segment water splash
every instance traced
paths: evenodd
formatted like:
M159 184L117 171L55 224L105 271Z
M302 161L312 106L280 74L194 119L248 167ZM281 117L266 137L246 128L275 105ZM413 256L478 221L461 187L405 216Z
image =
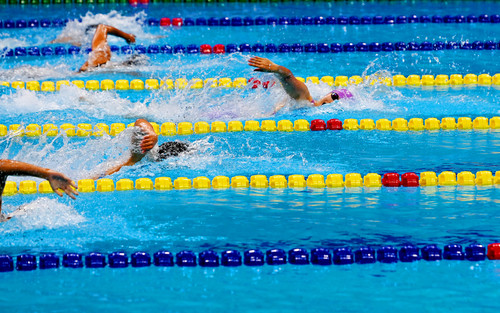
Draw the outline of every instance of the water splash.
M55 39L56 42L68 43L79 46L90 46L95 30L94 25L102 24L111 25L125 32L132 33L138 37L145 38L155 38L154 36L144 31L143 22L147 15L142 11L137 13L132 16L125 16L114 10L106 14L95 14L88 12L79 19L70 20ZM122 39L109 36L108 40L110 44L123 43Z
M6 211L14 210L7 216L13 216L11 220L5 222L4 227L0 227L0 233L6 234L9 233L40 229L54 229L63 227L76 225L86 221L85 217L77 212L72 206L61 203L57 200L45 197L41 197L29 203L23 205L18 208L14 208L10 205L6 205Z

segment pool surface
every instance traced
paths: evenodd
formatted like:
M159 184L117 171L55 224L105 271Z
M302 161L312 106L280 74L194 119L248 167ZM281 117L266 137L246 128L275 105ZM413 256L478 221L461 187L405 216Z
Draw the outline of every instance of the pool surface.
M147 4L112 3L18 4L0 4L0 158L28 162L61 171L79 183L80 196L75 201L44 192L43 180L10 176L1 207L5 213L17 212L13 219L0 225L1 311L76 312L118 311L215 312L324 312L328 311L491 312L499 310L500 258L499 214L500 192L500 65L500 3L495 1L206 2L154 2ZM190 152L158 162L147 159L98 181L87 181L128 155L134 129L126 126L142 117L158 125L159 143L177 140L190 143ZM296 77L302 77L316 100L335 88L347 88L355 97L311 109L287 100L284 108L274 114L275 105L287 97L278 80L270 74L253 72L246 61L255 54L291 69ZM85 30L88 25L105 23L136 35L137 46L129 46L120 38L109 38L114 51L110 65L84 73L75 73L86 60L93 33ZM416 186L387 187L392 174L416 173ZM140 61L135 66L122 65L132 55ZM71 43L49 43L70 35ZM167 20L183 26L159 26ZM57 127L57 132L47 134L48 127ZM328 130L316 130L323 123ZM341 131L329 127L341 124Z

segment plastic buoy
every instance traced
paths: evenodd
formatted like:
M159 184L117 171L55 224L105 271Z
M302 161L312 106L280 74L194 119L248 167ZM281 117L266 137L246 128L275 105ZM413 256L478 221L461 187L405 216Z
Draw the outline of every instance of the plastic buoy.
M14 263L12 257L9 255L3 254L1 255L0 256L0 272L6 272L13 271L14 269Z
M470 261L480 261L485 260L486 256L486 249L483 245L479 244L470 244L469 246L465 248L465 258Z
M82 255L78 253L67 253L63 255L63 261L62 263L64 267L75 268L79 268L83 267Z
M420 258L419 252L419 248L413 245L405 245L399 249L399 258L401 262L409 262L418 261Z
M375 263L376 261L375 255L375 251L369 247L362 247L355 251L355 262L358 263L362 264Z
M244 253L244 264L248 266L260 266L264 265L264 255L260 250L250 249L251 250L246 250Z
M213 48L213 53L217 54L221 54L225 53L225 46L221 44L216 44Z
M28 271L35 270L37 267L36 257L34 255L28 254L18 255L17 258L16 267L18 271Z
M332 256L330 250L325 248L316 248L311 250L311 263L315 265L331 265L332 263Z
M379 262L386 263L396 263L398 260L397 253L397 249L391 246L384 246L377 250L377 259Z
M145 252L136 252L131 255L131 265L134 267L146 267L151 265L151 258L149 254Z
M174 258L172 254L168 251L159 251L155 253L153 257L155 266L174 266Z
M488 259L493 260L500 260L500 243L493 243L488 245L487 255Z
M97 252L92 252L85 256L85 266L89 268L98 268L105 267L106 265L106 257L104 254Z
M299 248L295 248L288 251L288 253L289 263L298 265L302 265L309 264L309 255L306 249Z
M443 259L450 260L464 260L465 256L462 250L462 246L457 244L449 244L444 247L443 258Z
M228 267L241 266L242 262L242 260L240 252L236 250L228 250L221 253L221 264Z
M200 253L199 254L199 265L203 267L218 267L219 265L219 257L215 251L211 250L207 250Z
M201 54L211 54L212 52L212 47L210 45L206 44L202 44L201 46L200 44L200 50Z
M287 181L284 175L274 175L270 177L269 178L269 186L272 188L286 188L287 186Z
M185 267L192 267L196 266L196 255L191 251L184 250L176 254L176 263L178 266Z
M114 252L108 255L108 262L110 267L113 268L123 268L128 267L128 257L126 253L124 252Z
M173 18L172 21L172 25L175 26L181 26L183 25L183 21L182 18Z
M382 182L383 186L388 187L397 187L401 186L401 184L400 177L398 173L385 173L382 179Z
M363 180L360 173L350 173L345 175L345 187L361 187L363 184Z
M327 177L326 182L325 182L327 187L329 188L333 188L344 187L344 183L343 176L342 174L329 174Z
M418 187L419 185L419 178L417 174L413 172L409 172L402 175L401 176L401 185L405 187Z
M363 179L363 185L366 187L380 187L382 186L381 177L379 174L375 173L369 173L365 175Z
M178 178L174 180L174 188L178 190L190 189L191 187L191 180L186 177L178 177Z
M430 261L434 261L441 260L442 258L442 250L435 245L427 245L421 249L422 257L425 260Z
M266 252L266 261L268 265L277 265L286 264L286 254L284 250L280 249L271 249Z
M342 121L341 121L337 119L331 119L327 121L327 129L332 130L342 130L343 128L343 126Z
M318 119L316 119L311 121L310 128L313 131L322 131L326 130L326 124L324 120Z

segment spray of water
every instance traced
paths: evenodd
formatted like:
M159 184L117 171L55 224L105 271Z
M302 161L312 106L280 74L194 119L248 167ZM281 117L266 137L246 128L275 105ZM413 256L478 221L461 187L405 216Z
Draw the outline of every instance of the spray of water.
M4 209L12 219L5 223L4 227L0 227L0 233L6 234L11 233L15 233L28 230L45 229L53 229L76 225L86 221L85 217L77 212L72 206L62 203L57 200L45 197L42 197L16 208L12 205L6 204Z

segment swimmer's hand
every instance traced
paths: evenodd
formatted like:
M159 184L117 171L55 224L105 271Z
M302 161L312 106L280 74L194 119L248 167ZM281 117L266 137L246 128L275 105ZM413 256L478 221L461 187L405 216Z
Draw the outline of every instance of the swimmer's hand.
M149 133L145 136L144 136L141 142L140 146L144 154L151 150L156 144L158 140L157 137L157 136L158 135Z
M248 62L249 65L255 67L254 71L261 72L276 72L279 70L279 66L271 61L269 59L255 56L255 57L250 58Z
M77 186L70 178L63 174L52 170L49 170L47 173L45 178L48 180L53 190L57 194L61 197L63 196L63 192L73 199L76 199L75 195L78 195L78 192L76 190Z
M0 223L5 222L11 219L14 216L9 215L11 214L7 215L6 215L2 213L0 213Z
M128 44L132 44L136 42L135 36L132 34L127 34L127 38L125 38Z

